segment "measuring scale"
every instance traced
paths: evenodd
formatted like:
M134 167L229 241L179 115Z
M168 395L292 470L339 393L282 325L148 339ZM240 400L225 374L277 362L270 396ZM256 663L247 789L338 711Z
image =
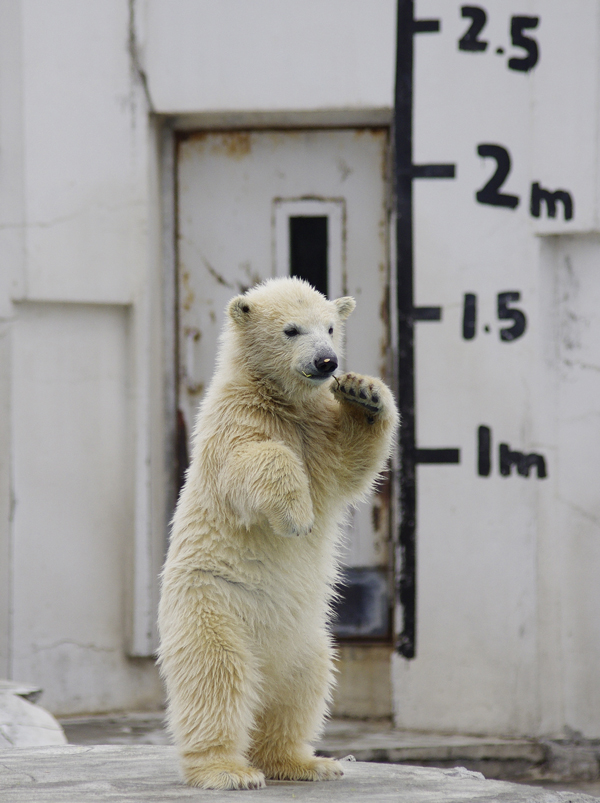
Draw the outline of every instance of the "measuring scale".
M519 721L518 707L536 685L539 640L547 635L538 608L546 593L539 572L555 536L561 483L557 446L560 439L557 389L565 378L557 353L560 322L553 317L568 257L561 256L572 234L598 231L597 184L598 4L594 2L490 2L474 5L428 0L399 2L396 108L399 401L403 420L401 435L401 502L398 652L406 658L421 658L420 680L405 667L400 696L410 726L439 725L440 719L410 718L411 701L439 692L441 707L449 690L472 701L474 723L491 698L512 700L506 710L507 721Z

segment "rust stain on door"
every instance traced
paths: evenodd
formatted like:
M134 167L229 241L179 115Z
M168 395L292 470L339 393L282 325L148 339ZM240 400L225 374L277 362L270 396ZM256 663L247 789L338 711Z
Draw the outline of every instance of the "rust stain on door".
M251 133L246 131L239 132L229 132L221 134L216 138L212 147L213 152L224 154L230 158L240 160L250 154L251 150Z

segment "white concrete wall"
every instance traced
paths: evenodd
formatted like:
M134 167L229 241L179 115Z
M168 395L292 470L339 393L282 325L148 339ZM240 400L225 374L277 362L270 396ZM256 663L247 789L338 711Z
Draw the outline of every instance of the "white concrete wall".
M540 572L546 572L553 581L546 584L545 599L540 600L540 616L554 619L553 630L559 639L544 638L540 645L540 675L556 673L557 686L552 688L547 680L543 702L543 729L560 729L565 724L597 739L600 734L600 685L598 677L600 662L600 590L598 579L600 564L600 499L597 488L600 469L600 276L598 269L600 250L600 235L596 233L555 239L545 243L548 269L551 273L553 297L550 301L546 329L555 371L556 391L553 399L556 418L558 485L553 522L546 518L551 536Z
M453 87L433 104L417 97L415 161L458 161L460 177L472 203L469 170L477 189L486 179L480 161L471 167L474 141L507 141L518 153L507 192L522 183L543 177L553 186L568 186L577 196L576 226L540 218L532 224L519 218L511 228L480 233L479 261L473 257L473 280L490 260L490 237L498 237L490 297L511 282L523 283L530 328L518 380L523 419L513 409L515 400L498 392L491 377L514 371L514 351L491 355L484 348L468 358L446 348L450 330L432 324L418 330L417 359L423 445L444 445L453 432L463 447L464 471L472 470L475 399L447 420L448 394L437 392L441 376L449 392L463 372L475 388L488 376L490 409L508 429L500 438L544 450L552 470L544 489L455 482L457 468L440 469L439 482L421 471L419 556L418 657L413 663L396 657L393 664L396 722L403 727L502 733L561 734L565 725L594 737L600 735L600 685L594 678L600 639L596 623L600 617L600 595L592 579L597 572L597 436L593 423L598 413L594 384L598 363L591 344L597 342L596 321L564 288L565 276L593 302L599 288L590 266L598 244L588 232L598 227L597 123L599 106L597 26L583 22L597 19L597 0L579 0L574 4L523 2L518 14L541 14L542 65L527 83L520 79L492 54L484 65L463 60L455 76L456 44L470 22L443 0L423 0L416 4L418 17L443 17L442 64L434 34L418 39L418 57L428 59L426 82L439 87L441 77L470 87L460 109L454 104ZM395 3L262 1L254 4L151 0L146 3L142 54L155 109L175 116L178 127L279 123L360 122L363 111L392 107L393 87ZM422 271L417 281L417 304L444 302L445 325L460 328L457 277L440 249L457 238L451 213L453 185L442 188L444 213L435 217L426 203L416 225L427 234L416 247L420 265L437 265L430 277ZM489 5L486 37L506 48L508 18L516 11L501 2ZM586 345L570 346L564 327L583 329ZM485 83L493 103L486 118L478 105ZM581 231L580 237L536 239L533 235L564 232ZM478 508L470 521L462 521L456 510ZM572 348L585 350L585 359L571 360ZM417 193L435 192L430 185L418 185Z
M0 445L4 459L0 471L0 673L43 685L46 707L61 713L159 704L161 691L150 656L155 646L156 575L162 558L170 489L169 405L174 395L171 322L164 319L174 313L169 216L173 213L169 143L149 114L291 110L390 107L393 79L393 2L385 0L374 14L367 3L260 4L154 3L141 0L108 0L98 5L69 0L0 0L0 377Z
M1 647L0 672L43 686L45 706L59 713L157 705L163 696L152 659L129 659L128 654L149 655L153 650L156 573L161 561L165 531L165 471L162 300L157 143L142 85L130 51L130 7L122 0L91 4L69 0L0 2L0 173L0 343L2 469L0 473Z
M147 75L154 108L164 114L189 114L217 112L270 112L343 109L360 111L366 108L390 108L393 97L395 47L395 4L393 0L302 0L254 0L250 3L239 0L144 0L144 22L140 29L142 58Z
M123 648L123 605L128 579L123 547L132 537L134 514L132 433L133 422L131 310L129 306L24 302L17 304L12 347L12 390L13 480L15 492L12 556L13 575L11 668L13 676L27 679L45 687L45 705L57 710L109 710L134 700L142 703L155 692L153 681L143 667L128 667Z
M155 645L154 613L169 491L169 418L175 384L172 351L172 174L169 126L220 125L361 123L390 113L393 95L395 13L393 0L134 0L83 3L77 0L0 0L0 673L44 686L46 707L61 713L157 705L162 693L150 655ZM541 415L553 462L552 503L533 507L526 531L515 533L511 548L517 562L495 555L492 535L450 527L438 536L476 557L485 538L488 584L420 542L420 567L428 573L419 586L420 654L415 662L393 661L397 722L410 727L558 734L565 725L600 738L599 621L600 617L597 458L599 314L597 184L587 165L597 159L594 137L584 136L585 153L572 152L562 166L565 182L577 173L588 215L578 235L546 237L534 253L545 279L533 315L541 330L532 343L544 365L535 398L545 398ZM562 139L590 127L578 114L575 83L598 111L598 88L591 70L568 80L558 67L563 49L584 48L578 35L596 0L576 0L560 25L564 32L553 75L535 89L543 102L560 86L571 110L554 120L551 104L541 102L543 131L557 124ZM451 570L475 591L470 606L451 611L440 594ZM501 656L489 644L489 622L506 636ZM547 140L538 138L531 170L544 163ZM522 595L502 609L502 600L514 593ZM500 496L490 501L503 516ZM427 17L430 8L422 1L418 12ZM521 637L514 616L526 627Z
M404 728L562 735L566 726L596 739L600 733L600 688L596 671L600 637L600 586L587 579L598 572L600 444L598 430L599 319L591 311L600 290L600 277L590 266L598 257L598 137L600 32L598 2L521 2L517 13L536 17L527 32L539 46L537 63L531 71L511 69L510 58L524 56L510 34L515 7L506 2L487 3L485 25L479 35L487 47L476 52L457 47L472 20L444 0L421 0L417 5L418 16L440 20L440 31L415 37L415 162L456 164L454 180L414 182L415 246L415 295L417 305L440 304L444 315L439 323L419 323L416 328L417 446L461 448L460 465L418 465L417 656L413 662L394 659L396 722ZM511 168L500 191L514 196L515 208L483 202L477 195L495 171L494 160L477 155L481 143L494 143L510 152ZM545 456L548 477L500 476L497 449L502 441L516 450ZM533 215L529 201L534 181L549 189L566 188L574 197L575 215ZM498 293L515 290L521 297L513 303L528 316L524 336L509 342L499 338ZM491 472L478 473L477 426L488 425L493 435ZM478 298L477 327L471 340L461 334L465 292Z

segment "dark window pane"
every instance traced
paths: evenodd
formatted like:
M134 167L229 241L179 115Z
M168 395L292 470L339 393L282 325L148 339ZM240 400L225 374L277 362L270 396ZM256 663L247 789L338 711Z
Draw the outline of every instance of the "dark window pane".
M342 581L335 587L339 595L333 605L333 630L338 637L345 638L368 637L388 637L390 628L389 601L386 576L385 571L375 568L345 568L342 574Z
M327 296L328 276L327 254L328 248L328 216L297 216L289 218L290 248L290 273L307 281L320 292Z

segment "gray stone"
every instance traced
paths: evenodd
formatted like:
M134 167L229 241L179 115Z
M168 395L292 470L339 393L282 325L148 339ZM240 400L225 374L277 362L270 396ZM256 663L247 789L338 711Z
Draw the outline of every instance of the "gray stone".
M49 745L65 745L67 740L61 726L48 711L30 702L22 696L12 691L0 691L0 751L7 748L30 747Z
M349 762L344 765L345 777L338 781L312 783L270 782L265 789L241 792L204 791L184 786L178 775L175 748L167 746L70 746L21 749L0 751L0 799L5 803L78 803L110 801L156 803L174 800L200 800L231 801L235 795L278 802L295 800L308 803L366 803L402 802L407 803L489 802L509 803L593 803L594 798L575 792L555 792L536 787L486 780L482 776L459 767L451 770Z
M592 781L600 779L600 748L597 744L572 742L549 741L545 743L547 751L547 777L552 777L560 779L567 778L571 780Z
M69 743L81 745L120 745L142 744L157 745L169 745L171 741L165 727L165 714L163 710L156 712L132 712L80 717L70 717L61 719L61 724Z
M349 720L331 720L327 725L325 736L319 745L319 752L325 755L337 756L349 751L360 761L379 761L391 763L433 761L476 761L491 760L502 761L519 760L533 765L545 761L546 753L544 746L534 740L471 736L456 734L444 734L386 729L379 723L367 723Z
M32 684L22 683L0 678L0 693L7 693L9 692L24 698L32 703L36 703L41 695L43 690L39 687Z

